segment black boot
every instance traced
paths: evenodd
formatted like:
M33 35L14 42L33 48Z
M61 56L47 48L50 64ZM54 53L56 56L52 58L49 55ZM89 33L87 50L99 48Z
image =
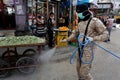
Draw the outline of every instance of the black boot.
M110 41L110 39L107 40Z

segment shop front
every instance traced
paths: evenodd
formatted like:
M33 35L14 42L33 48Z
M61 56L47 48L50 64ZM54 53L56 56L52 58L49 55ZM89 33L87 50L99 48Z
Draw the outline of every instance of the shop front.
M3 30L7 30L11 29L16 30L20 30L24 31L25 30L29 30L30 26L34 26L32 25L37 26L35 25L36 23L36 18L39 16L43 16L45 21L47 22L47 21L49 17L50 12L54 12L55 14L56 27L57 25L58 27L58 20L60 16L60 2L62 1L54 0L0 0L0 29Z
M0 29L15 29L16 25L15 18L15 13L14 2L11 0L10 1L6 0L0 0Z
M26 0L0 0L0 29L3 30L12 30L10 29L15 30L24 30L26 26Z
M109 13L113 10L113 4L111 3L98 3L97 16L113 16Z
M46 22L46 27L47 25L47 21L49 17L49 15L51 12L55 13L55 19L57 23L58 11L58 4L57 6L58 2L59 1L55 1L43 0L27 0L27 20L28 28L30 28L32 26L36 27L36 20L38 16L42 16L43 17L45 22Z

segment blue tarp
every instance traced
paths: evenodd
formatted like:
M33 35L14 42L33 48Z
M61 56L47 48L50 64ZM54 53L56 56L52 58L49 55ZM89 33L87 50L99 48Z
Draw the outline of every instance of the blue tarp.
M91 0L76 0L75 5L88 4L89 5ZM65 2L62 2L61 7L66 7L66 8L70 6L70 0L69 0Z
M80 5L85 3L89 3L89 0L77 0L77 5Z

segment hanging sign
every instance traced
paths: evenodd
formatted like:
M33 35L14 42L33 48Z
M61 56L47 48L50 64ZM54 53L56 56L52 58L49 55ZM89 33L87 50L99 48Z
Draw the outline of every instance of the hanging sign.
M16 9L17 15L23 15L24 13L22 5L16 5Z
M28 0L28 7L32 7L32 0Z

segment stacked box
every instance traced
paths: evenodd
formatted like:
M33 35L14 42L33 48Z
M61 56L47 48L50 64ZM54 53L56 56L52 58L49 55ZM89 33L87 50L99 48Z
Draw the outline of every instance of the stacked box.
M57 46L59 47L63 47L68 46L68 42L61 42L61 40L69 38L68 37L68 31L58 31L57 36Z

